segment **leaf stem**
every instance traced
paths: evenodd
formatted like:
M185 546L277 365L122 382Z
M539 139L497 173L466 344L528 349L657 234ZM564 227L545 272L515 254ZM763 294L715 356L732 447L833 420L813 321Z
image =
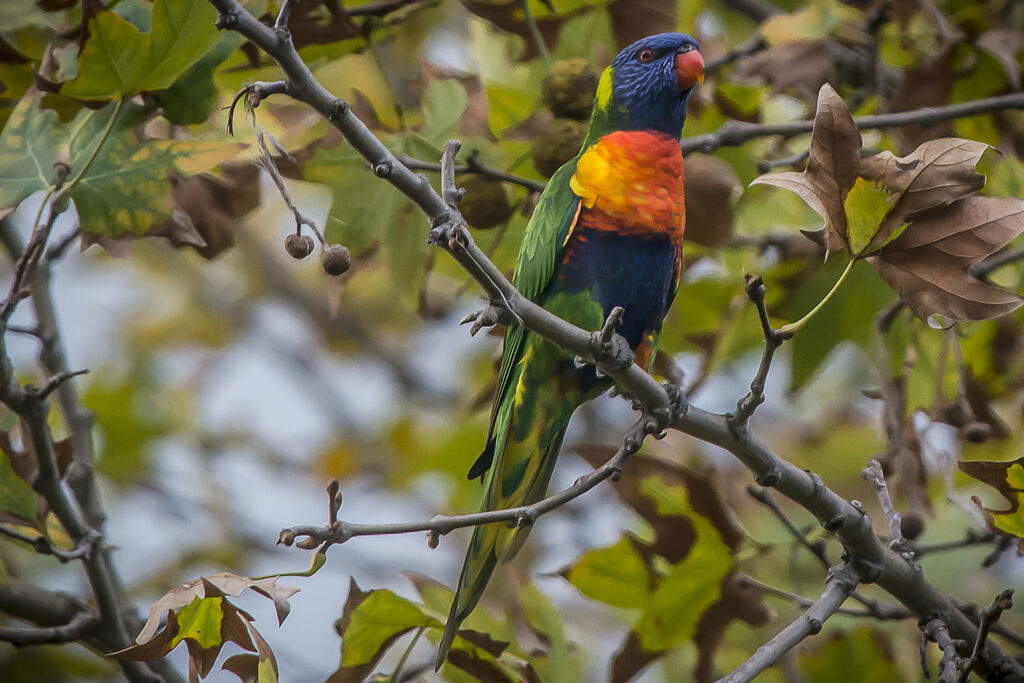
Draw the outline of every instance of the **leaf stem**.
M65 185L63 189L67 192L79 182L98 154L109 135L115 123L124 101L123 99L119 99L116 103L110 119L107 124L95 147L90 154L83 165L76 172L75 176L69 181Z
M851 272L854 265L858 259L852 258L848 263L845 269L831 289L817 305L798 321L782 326L778 331L787 338L800 331L805 324L825 306Z
M404 651L390 678L391 683L396 683L401 680L400 674L410 655L414 647L422 635L426 627L424 626L418 629L415 633L409 644Z
M522 0L521 3L525 20L528 26L532 36L537 45L540 58L546 68L550 68L551 64L551 57L536 20L529 6L529 0Z

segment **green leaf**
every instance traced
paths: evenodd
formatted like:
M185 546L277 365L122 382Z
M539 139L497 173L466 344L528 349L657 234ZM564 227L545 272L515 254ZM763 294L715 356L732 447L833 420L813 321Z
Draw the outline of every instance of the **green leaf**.
M37 494L27 482L18 476L12 465L10 454L4 453L0 455L0 522L30 526L39 529Z
M1024 547L1024 488L1024 457L1008 462L986 461L962 461L958 463L961 470L970 476L996 488L1009 503L1009 507L1003 510L982 507L988 528L1001 536L1018 539L1018 549ZM973 501L981 507L981 503L976 497Z
M519 601L531 630L539 636L547 645L547 652L538 656L531 656L531 661L541 680L552 683L570 683L584 679L583 662L581 656L567 639L562 622L562 616L550 599L533 584L527 584L521 593Z
M440 622L425 612L423 608L387 590L380 589L370 592L351 614L350 620L342 635L342 667L353 667L373 661L380 651L401 635L411 630L422 627L441 627Z
M882 307L894 299L892 292L866 263L857 263L842 286L836 291L829 303L807 322L800 334L795 335L791 341L790 390L796 390L813 378L823 363L840 344L851 342L864 349L869 348L872 340L875 318ZM821 268L805 283L794 289L779 311L782 316L794 320L815 305L836 281L845 264L834 261Z
M206 121L216 101L219 92L213 80L214 71L245 41L240 34L232 32L224 32L211 50L182 75L168 88L159 92L157 98L165 117L174 123L182 125L199 124Z
M903 681L908 679L897 667L888 646L888 636L868 627L863 627L850 634L834 634L816 654L807 655L803 649L799 658L799 667L806 677L807 683L859 683L865 681Z
M202 648L211 648L222 644L221 626L224 613L223 609L224 597L201 598L197 596L190 604L182 608L178 615L179 631L169 647L174 648L183 640L187 638L193 640Z
M422 107L426 121L420 132L422 136L441 147L447 139L457 133L459 123L466 106L468 98L465 88L455 79L433 80L423 98Z
M150 19L150 32L143 33L116 13L109 11L99 12L89 23L90 38L79 56L79 76L63 87L62 94L79 99L94 100L110 99L133 95L140 91L165 89L202 57L217 40L216 11L206 0L155 0Z
M568 568L562 572L563 576L584 595L607 604L625 609L641 607L646 603L650 579L646 563L627 536L623 537L613 545L588 551L582 555Z
M852 255L858 256L868 247L889 211L900 197L899 193L888 192L877 182L858 177L846 198L844 205L847 217L847 235ZM895 231L892 237L896 236L900 231Z
M644 649L654 651L666 650L692 638L698 623L705 610L717 601L721 592L721 582L732 567L731 552L709 520L693 511L685 488L666 485L660 478L652 477L643 482L640 490L653 500L662 514L678 514L687 516L696 531L696 539L687 557L672 567L648 598L647 605L634 629L639 636Z
M146 109L132 103L112 104L97 110L82 109L70 125L61 125L53 111L40 109L38 98L27 98L18 103L0 137L0 167L6 170L0 178L0 209L15 205L34 192L52 188L53 164L60 158L70 164L72 178L85 171L69 192L79 212L82 232L116 237L128 233L139 235L168 218L172 207L168 170L175 169L186 174L204 171L235 155L239 148L238 144L161 139L139 143L134 131L145 119Z

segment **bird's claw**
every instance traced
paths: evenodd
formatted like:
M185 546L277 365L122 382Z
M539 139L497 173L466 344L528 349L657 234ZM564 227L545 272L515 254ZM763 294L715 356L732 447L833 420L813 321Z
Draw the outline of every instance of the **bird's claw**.
M470 329L470 335L475 336L481 329L492 327L498 324L507 324L511 321L511 317L508 312L504 307L496 306L492 304L488 304L483 310L473 312L467 315L460 321L460 326L469 323L473 323Z

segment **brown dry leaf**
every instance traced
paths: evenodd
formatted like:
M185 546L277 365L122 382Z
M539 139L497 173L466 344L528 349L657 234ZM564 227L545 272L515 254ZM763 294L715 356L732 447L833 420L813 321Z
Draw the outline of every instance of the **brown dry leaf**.
M731 165L724 161L713 157L697 154L689 154L685 161L684 195L685 199L686 238L695 243L712 248L722 247L731 241L733 232L733 206L738 197L740 188L738 179Z
M539 52L530 27L523 16L521 0L462 0L462 4L472 13L482 18L499 29L518 35L525 41L525 48L519 59L524 62L539 57ZM547 46L557 44L558 35L564 23L589 9L585 4L566 13L552 14L548 12L534 13L535 22Z
M664 27L676 25L677 9L677 0L614 0L606 5L617 47L621 49L644 37L666 30Z
M1024 31L1012 29L1001 28L988 30L979 36L976 42L977 46L993 55L1003 67L1013 90L1020 90L1022 86L1021 77L1021 69L1016 56L1024 51Z
M979 142L956 138L941 138L925 142L906 157L897 157L888 151L860 160L860 175L867 180L878 182L885 191L900 195L866 250L870 251L886 242L913 214L932 208L949 204L983 187L986 177L976 171L976 166L989 146Z
M278 668L276 657L270 647L252 624L247 622L246 626L252 639L256 646L257 654L244 653L235 655L227 659L222 666L222 669L233 673L245 683L259 683L268 679L265 675L261 680L260 665L269 665L273 674L273 680L277 680Z
M215 592L234 597L240 595L245 589L250 588L274 601L280 624L287 617L289 606L287 600L300 589L276 584L277 577L273 577L255 580L249 578L227 573L223 573L189 581L172 589L151 606L146 623L135 642L143 644L153 638L159 626L161 616L168 610L176 612L193 601L197 597L214 597L208 590L212 587Z
M952 320L971 321L986 319L1010 312L1024 303L1024 298L1014 293L991 286L971 276L967 271L970 266L996 251L1024 230L1024 201L1008 198L973 197L962 198L948 207L937 207L917 215L903 232L868 260L913 312L924 320L936 314Z
M951 47L939 55L914 64L905 71L902 81L892 98L891 111L908 111L928 106L940 106L949 104L956 75L954 64L954 51ZM904 148L911 148L938 136L950 135L953 130L951 123L947 122L927 127L916 124L902 127L893 132L906 142Z
M659 515L656 503L641 491L641 483L653 476L659 478L667 485L686 488L690 505L696 513L710 520L724 543L731 549L736 549L746 537L732 513L726 506L709 480L695 471L664 459L646 455L637 455L631 459L628 475L611 485L617 494L655 530L655 539L650 547L653 553L664 557L671 563L677 563L687 556L696 538L692 523L685 517L677 515ZM615 449L607 446L580 446L572 449L593 467L598 467L614 455Z
M830 252L847 247L847 223L844 202L858 175L860 159L861 136L844 102L830 85L824 84L819 92L807 167L803 173L793 172L772 173L760 176L751 183L773 185L796 193L825 220L825 241Z
M769 84L775 92L793 94L807 98L818 92L823 85L837 78L835 61L824 40L811 40L795 42L773 47L740 60L729 73L730 81L752 84Z
M991 461L958 461L959 468L965 473L996 489L1009 503L1009 508L1002 510L986 508L977 497L972 497L973 502L981 508L986 518L986 523L990 530L1004 537L1017 539L1018 553L1024 554L1024 517L1021 503L1024 496L1024 457L1009 462Z
M721 643L726 629L736 619L756 628L766 625L772 616L772 612L763 601L764 594L762 590L739 580L733 571L721 581L721 597L701 616L694 639L698 649L698 661L695 672L696 680L702 683L713 680L713 662L714 654Z
M171 219L151 230L149 234L168 238L175 247L190 246L207 259L212 258L235 244L234 228L241 218L256 208L260 204L259 173L256 164L235 162L223 163L221 174L200 173L186 178L176 173L171 174L172 196L175 206Z

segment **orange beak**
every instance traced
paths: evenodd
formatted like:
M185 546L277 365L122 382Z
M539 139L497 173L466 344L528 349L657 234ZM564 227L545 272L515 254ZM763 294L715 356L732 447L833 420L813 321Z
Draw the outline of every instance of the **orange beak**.
M682 92L693 87L697 84L702 84L704 80L705 68L703 58L697 50L692 50L675 55L675 66L678 86Z

